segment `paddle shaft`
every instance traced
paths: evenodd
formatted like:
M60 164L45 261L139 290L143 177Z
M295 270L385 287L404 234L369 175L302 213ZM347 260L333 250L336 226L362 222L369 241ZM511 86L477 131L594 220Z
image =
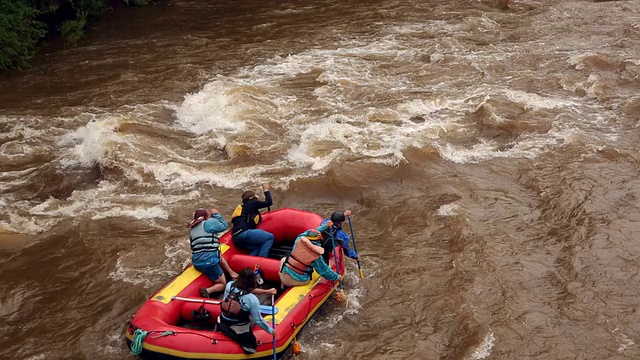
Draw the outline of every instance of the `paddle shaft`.
M336 267L336 271L340 277L340 270L337 253L334 236L332 227L330 227L329 232L331 237L332 245L333 250L332 250ZM339 284L339 288L342 289L342 282L340 279Z
M350 228L351 236L354 248L354 251L358 252L357 249L355 237L354 235L352 222L350 216L348 216L348 219ZM360 278L364 278L363 270L362 269L359 260L355 260L357 261L357 265L359 270Z
M271 298L272 314L273 312L272 319L272 327L275 331L276 324L275 317L275 310L274 312L275 306L275 295L272 295ZM277 336L273 335L273 360L277 360L277 350L276 337Z

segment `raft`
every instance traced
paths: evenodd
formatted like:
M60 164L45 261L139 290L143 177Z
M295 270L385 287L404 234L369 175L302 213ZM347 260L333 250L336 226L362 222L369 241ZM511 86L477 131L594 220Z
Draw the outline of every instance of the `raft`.
M255 325L253 331L258 341L257 353L246 355L238 344L219 332L215 326L220 312L220 297L207 299L199 297L199 288L211 286L211 281L190 264L176 276L159 289L137 310L128 323L125 335L129 346L136 348L144 359L244 359L273 358L273 336ZM280 290L279 270L281 258L289 254L296 237L306 230L318 227L323 219L316 213L290 208L284 208L264 213L258 228L271 232L276 238L269 258L251 256L234 246L229 231L220 238L222 255L234 271L238 272L247 267L254 268L258 266L262 271L265 284L261 287L279 289L275 304L276 352L278 356L283 355L298 333L335 291L338 285L338 281L328 281L314 272L310 284ZM263 317L271 325L274 317L264 313L271 313L271 297L264 295L260 297ZM336 251L339 273L344 274L342 249L338 247ZM328 265L336 272L336 258L332 255ZM202 319L203 310L211 315Z

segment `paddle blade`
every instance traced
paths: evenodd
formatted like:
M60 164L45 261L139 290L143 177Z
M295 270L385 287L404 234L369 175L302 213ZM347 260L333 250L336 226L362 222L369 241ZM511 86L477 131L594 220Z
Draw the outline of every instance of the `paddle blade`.
M359 270L360 278L363 279L364 279L364 274L362 269Z
M299 355L302 351L299 342L298 343L295 339L292 348L293 352L295 355Z
M278 308L274 306L273 310L271 305L260 305L260 312L261 314L270 315L274 315L278 313Z

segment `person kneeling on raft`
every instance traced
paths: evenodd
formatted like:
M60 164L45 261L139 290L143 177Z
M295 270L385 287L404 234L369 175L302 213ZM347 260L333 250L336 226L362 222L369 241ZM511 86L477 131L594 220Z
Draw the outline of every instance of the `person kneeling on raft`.
M311 229L304 232L298 236L295 242L290 255L281 259L281 265L279 274L282 286L288 287L308 284L311 280L311 276L314 269L323 277L328 280L333 281L337 280L341 277L329 267L322 257L324 250L321 245L322 236L321 232L325 230L325 227L329 227L333 224L329 222L315 229Z

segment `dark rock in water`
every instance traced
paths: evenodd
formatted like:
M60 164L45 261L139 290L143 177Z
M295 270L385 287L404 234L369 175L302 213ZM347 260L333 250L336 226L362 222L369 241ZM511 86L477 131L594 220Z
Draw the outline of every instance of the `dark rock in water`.
M415 123L423 123L427 120L422 116L414 116L410 118L409 119L409 120Z

